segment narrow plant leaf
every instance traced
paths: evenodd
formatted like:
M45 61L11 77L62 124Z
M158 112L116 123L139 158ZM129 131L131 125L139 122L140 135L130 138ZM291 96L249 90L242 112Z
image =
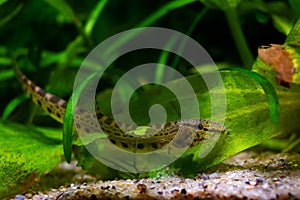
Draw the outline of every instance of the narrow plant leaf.
M9 1L7 0L0 0L0 5L4 4L6 1Z
M86 79L74 90L72 95L68 102L64 118L63 129L63 146L65 158L68 163L72 162L71 161L72 153L72 141L74 128L73 123L74 125L74 116L78 100L81 94L86 87L90 80L94 78L99 75L99 72L95 72L92 74Z
M86 23L84 27L84 31L86 35L91 36L93 28L97 21L101 13L108 1L109 0L101 0L103 1L99 1L91 12Z
M170 12L176 9L178 9L191 3L196 2L196 0L176 0L167 3L163 6L161 6L158 10L154 11L151 15L147 17L135 26L135 28L145 27L149 26L159 19L161 18ZM128 37L121 41L119 40L118 42L112 46L110 51L113 51L121 46L125 43L127 42L135 36L135 34L130 34L132 35L126 36Z
M73 10L69 4L64 0L43 0L46 2L54 8L61 14L65 17L66 21L70 22L75 20L75 14Z
M82 23L79 18L78 16L77 18L76 12L74 12L72 7L69 5L67 1L63 0L43 0L46 2L58 11L64 17L67 22L73 22L76 26L80 35L75 38L75 44L76 46L77 42L81 41L81 39L85 40L90 46L91 43L91 38L86 35L83 28ZM66 56L66 58L70 58L71 57ZM68 48L70 48L71 43ZM78 45L77 49L79 47Z
M196 26L206 13L207 13L208 9L206 6L197 16L185 34L185 35L190 36L191 34L194 30ZM161 67L157 69L155 77L155 82L160 83L161 83L163 79L164 71L162 67ZM165 64L170 54L170 52L168 51L163 51L160 56L158 63ZM180 58L181 57L177 55L171 65L172 66L175 68L176 68ZM179 52L181 52L185 46L186 44L186 39L180 44L180 48ZM174 45L175 41L176 43L176 38L170 38L169 44L167 45Z
M23 4L18 5L9 15L8 15L0 20L0 27L1 27L11 20L12 18L18 14L21 10L23 6ZM6 1L2 1L1 3L0 1L0 5L5 2Z
M14 71L11 69L7 70L1 70L0 77L0 81L4 81L14 77Z
M72 154L72 140L73 134L74 112L75 108L73 106L73 95L72 95L68 102L65 113L64 117L63 130L63 149L66 162L70 163L71 162Z
M10 101L6 106L3 112L2 117L3 119L7 119L12 113L20 104L21 103L26 99L28 98L26 94L24 94L22 95L17 97Z
M2 56L1 54L0 60L1 67L8 66L12 65L11 64L11 58L9 58L4 55L3 56L2 58ZM0 55L1 53L2 54L1 49L0 50ZM6 53L2 53L4 54Z
M193 2L195 2L195 0L177 0L169 2L168 3L163 6L162 6L151 15L145 19L140 23L135 27L145 27L150 25L160 18L167 14L173 10L180 8L189 4Z

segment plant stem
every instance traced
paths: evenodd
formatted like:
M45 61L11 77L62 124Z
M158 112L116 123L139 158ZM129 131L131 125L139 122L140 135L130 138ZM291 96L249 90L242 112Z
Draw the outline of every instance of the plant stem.
M248 46L241 27L238 17L237 12L235 7L230 7L226 9L224 9L224 10L232 36L238 51L241 59L245 68L250 69L254 60L250 50Z

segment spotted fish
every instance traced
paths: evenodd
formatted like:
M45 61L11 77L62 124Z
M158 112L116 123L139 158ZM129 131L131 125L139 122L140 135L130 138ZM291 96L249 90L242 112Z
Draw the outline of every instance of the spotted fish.
M138 136L134 135L135 130L140 127L137 125L133 125L115 121L114 119L99 112L95 115L92 115L88 112L82 109L77 108L75 116L75 125L78 132L88 134L93 133L99 129L96 128L100 125L101 129L106 133L108 138L111 143L126 151L135 152L150 152L164 147L171 142L176 146L181 147L187 145L194 146L199 144L211 136L217 134L222 134L226 132L226 127L219 123L207 120L200 119L182 120L160 123L145 127L145 133ZM29 96L33 102L39 106L58 122L63 123L67 102L64 100L54 95L47 92L27 78L27 77L16 65L16 74L21 83L24 90ZM97 117L98 124L92 124L88 121L93 117Z

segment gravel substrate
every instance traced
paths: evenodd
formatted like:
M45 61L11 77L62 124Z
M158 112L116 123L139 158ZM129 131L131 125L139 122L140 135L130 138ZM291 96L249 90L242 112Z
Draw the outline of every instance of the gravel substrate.
M224 162L223 167L218 167L214 169L215 171L204 173L193 179L185 179L177 176L167 177L162 177L158 179L150 179L130 180L100 181L96 183L72 184L67 187L63 187L51 190L43 193L19 195L14 198L19 200L28 199L127 199L300 199L300 154L278 154L266 153L259 155L252 152L238 154Z

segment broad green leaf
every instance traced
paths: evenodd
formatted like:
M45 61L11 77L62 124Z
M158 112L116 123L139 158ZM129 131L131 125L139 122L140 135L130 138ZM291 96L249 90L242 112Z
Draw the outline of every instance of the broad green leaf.
M284 44L290 52L292 56L291 57L292 61L293 60L295 70L293 77L294 82L298 84L300 84L300 74L299 70L300 66L300 48L299 50L300 44L300 19L298 19L289 34Z
M290 46L299 47L300 45L300 20L299 18L291 30L289 34L286 39L285 44L289 45Z
M292 83L300 84L300 70L299 72L300 66L300 54L299 47L295 46L293 47L285 45L284 44L285 49L291 54L289 54L293 64L293 71L291 72L292 76ZM300 35L300 32L298 32L298 35ZM293 43L296 43L296 41L294 40L295 42Z
M272 121L275 125L278 121L279 119L279 114L280 110L279 105L278 98L275 90L271 83L265 78L259 74L255 73L256 72L246 70L241 68L224 68L220 70L222 71L226 70L233 71L238 71L244 73L249 76L251 77L260 84L263 89L265 93L269 104L270 110L270 116L272 120Z
M277 85L273 69L267 66L258 59L254 65L253 70L268 79L275 88L279 99L280 109L281 112L278 124L273 124L269 116L267 99L262 89L260 88L258 83L237 72L223 73L223 79L226 87L227 107L227 115L225 125L229 132L223 135L219 138L218 142L209 154L203 158L199 158L200 149L190 149L189 152L193 152L195 160L198 160L200 167L205 168L212 166L241 151L261 143L273 137L290 133L300 129L300 101L300 88L294 84L290 89L287 89L282 86Z
M26 126L8 121L0 121L0 175L0 199L16 193L21 193L29 189L39 178L41 176L47 173L57 166L61 160L62 150L61 139L61 130L59 129L43 128L31 126Z

